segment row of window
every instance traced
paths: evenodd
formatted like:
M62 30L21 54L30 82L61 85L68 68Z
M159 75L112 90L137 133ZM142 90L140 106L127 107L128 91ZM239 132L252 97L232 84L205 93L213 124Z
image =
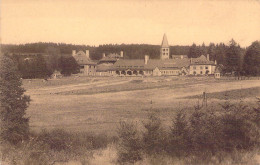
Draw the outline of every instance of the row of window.
M198 74L195 70L193 73L194 75L199 74L203 74L203 72L201 70ZM209 73L208 69L205 73L205 74L209 74Z
M121 68L119 67L124 68L133 68L131 67L135 68L139 68L137 67L142 68L145 66L117 66L117 68Z
M178 71L162 71L163 74L178 74L180 72Z
M198 67L202 70L203 68L204 70L204 66L203 66ZM193 69L197 69L197 67L195 66L193 66ZM208 69L208 66L205 66L205 69Z

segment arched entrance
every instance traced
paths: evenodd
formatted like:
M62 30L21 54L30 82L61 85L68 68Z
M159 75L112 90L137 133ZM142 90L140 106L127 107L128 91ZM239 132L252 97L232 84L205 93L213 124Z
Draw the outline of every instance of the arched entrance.
M138 73L135 69L133 72L134 75L138 75Z
M141 69L139 72L140 75L144 75L144 73Z
M118 75L120 75L120 71L117 70L116 73Z
M206 75L210 74L209 73L209 70L206 70Z
M126 75L126 72L125 71L121 71L121 72L122 75Z
M127 71L127 75L132 75L132 71Z

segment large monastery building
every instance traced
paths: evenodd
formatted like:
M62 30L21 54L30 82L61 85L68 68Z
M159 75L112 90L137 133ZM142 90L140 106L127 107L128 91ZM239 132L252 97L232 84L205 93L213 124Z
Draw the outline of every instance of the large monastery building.
M216 61L210 61L208 55L206 56L203 55L197 58L188 58L187 55L174 55L170 56L170 47L168 43L167 36L164 34L160 49L160 59L150 59L149 55L145 55L145 59L124 59L122 50L119 54L108 54L107 57L104 53L102 59L97 62L92 61L89 57L89 52L87 49L86 53L80 50L77 54L74 50L73 52L73 56L79 64L81 68L80 72L86 75L107 76L163 76L194 75L207 75L214 74L216 67Z

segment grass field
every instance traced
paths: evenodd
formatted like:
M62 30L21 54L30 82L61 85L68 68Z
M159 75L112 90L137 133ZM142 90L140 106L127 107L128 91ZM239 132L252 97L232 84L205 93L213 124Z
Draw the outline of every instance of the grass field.
M260 80L219 80L209 77L117 77L70 77L55 80L50 80L45 82L41 80L24 80L23 84L27 91L26 94L30 95L32 100L27 112L27 114L30 118L30 126L32 130L38 131L42 129L47 129L62 128L69 131L79 131L100 133L104 133L110 135L114 135L120 121L134 121L138 122L145 119L149 113L156 112L161 118L164 123L170 123L174 115L177 108L186 108L195 106L204 91L209 95L208 104L217 104L223 102L222 96L227 90L233 102L240 100L240 93L243 99L250 102L254 102L256 96L260 96L259 92L260 88Z

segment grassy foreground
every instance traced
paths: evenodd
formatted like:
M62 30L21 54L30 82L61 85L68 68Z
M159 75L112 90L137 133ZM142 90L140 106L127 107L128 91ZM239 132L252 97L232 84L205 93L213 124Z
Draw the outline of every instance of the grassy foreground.
M198 104L193 108L181 109L176 109L176 115L172 117L172 122L170 126L164 125L161 119L157 115L158 110L152 110L146 118L138 123L126 121L121 121L117 128L117 132L116 136L109 136L105 134L98 134L67 132L63 130L57 129L50 131L43 130L39 133L32 132L29 139L15 146L8 144L1 145L2 160L11 164L28 165L69 164L136 164L178 164L182 165L189 164L214 164L218 165L231 164L258 164L257 156L260 152L260 100L253 106L243 102L239 102L239 104L233 104L226 100L222 105L203 107Z

